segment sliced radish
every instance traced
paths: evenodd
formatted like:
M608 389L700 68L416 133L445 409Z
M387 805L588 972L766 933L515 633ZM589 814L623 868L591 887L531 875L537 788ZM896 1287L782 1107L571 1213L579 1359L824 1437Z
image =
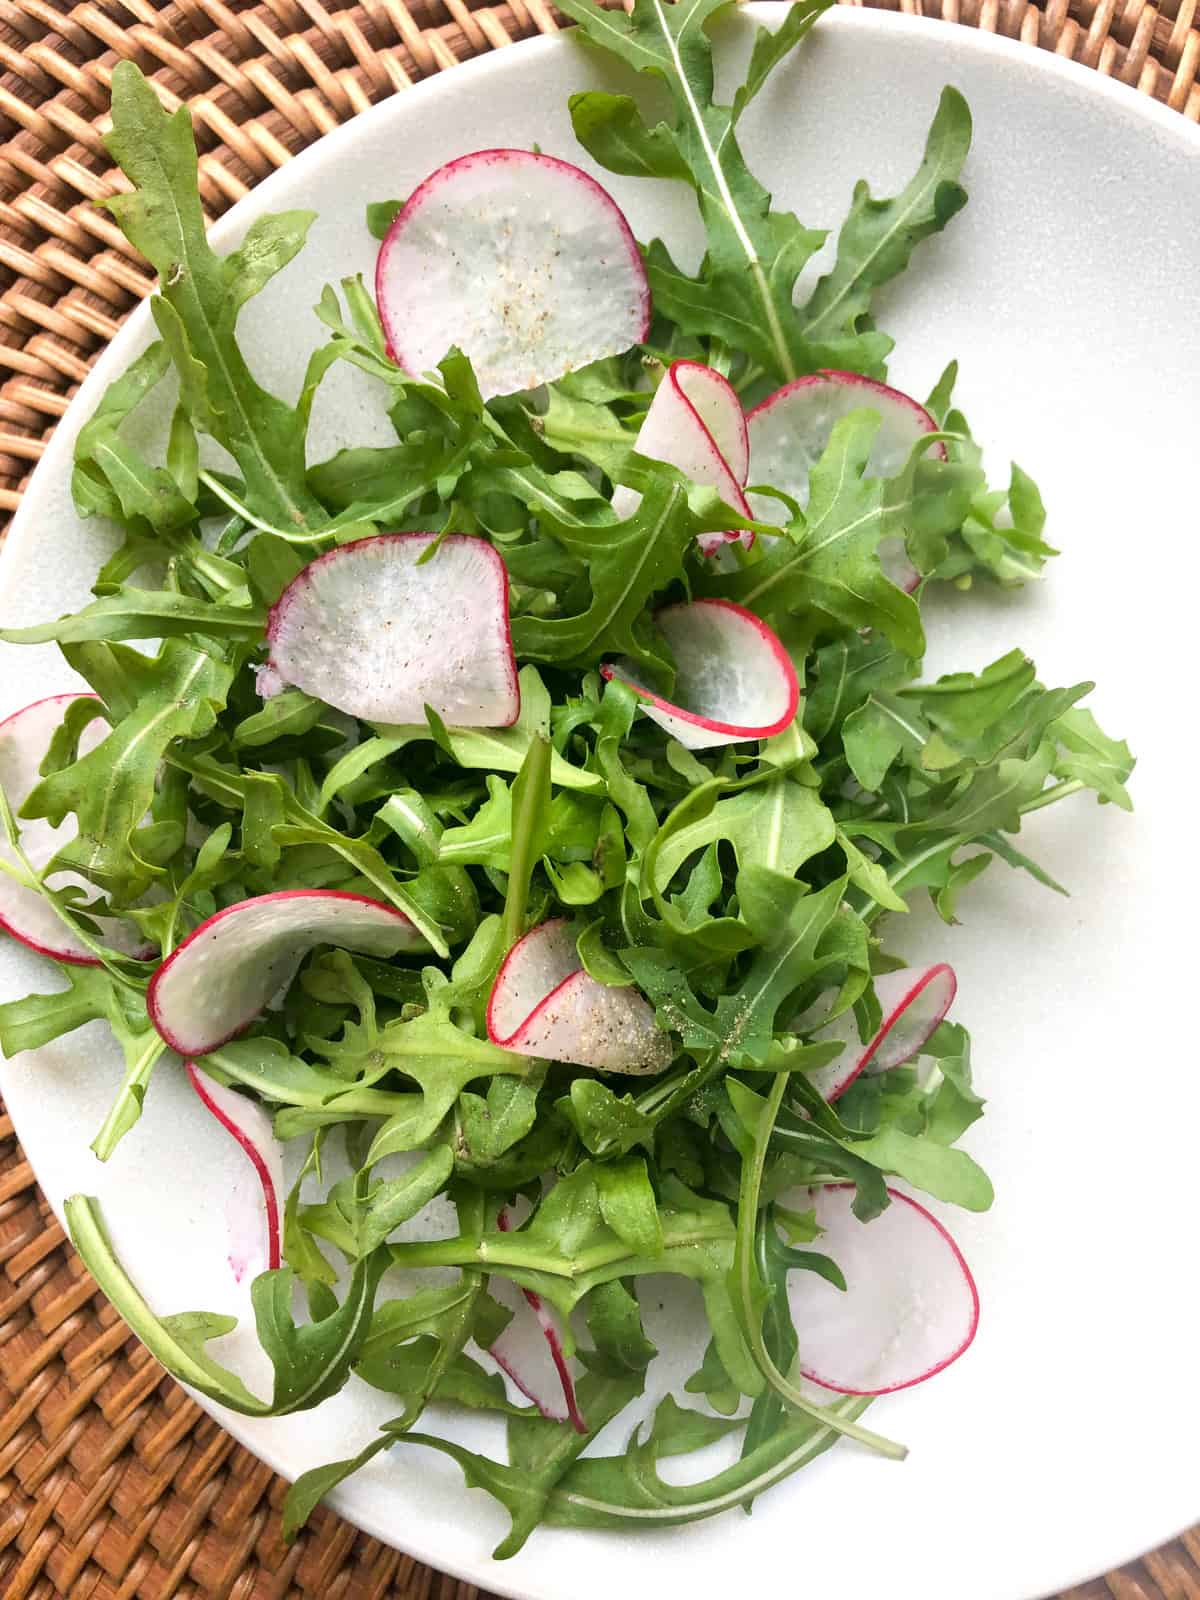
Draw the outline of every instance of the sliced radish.
M736 393L722 374L695 361L677 361L670 366L653 398L637 437L636 449L641 455L673 465L695 482L715 489L725 503L749 518L751 513L743 491L750 462L746 421ZM733 530L700 535L697 541L705 555L711 555L724 544L740 539L747 546L753 542L753 532ZM631 516L641 499L637 492L619 485L613 495L613 509L620 518Z
M274 1134L271 1118L259 1105L246 1096L220 1084L191 1061L187 1067L189 1079L203 1105L242 1148L252 1164L261 1187L263 1207L249 1218L239 1196L229 1212L230 1238L230 1264L238 1281L265 1256L265 1266L272 1271L281 1265L281 1220L284 1189L282 1149Z
M0 722L0 783L15 813L40 780L40 766L69 706L79 699L99 700L92 695L64 694L37 701ZM6 874L0 874L0 927L34 951L74 965L97 965L98 961L36 890L24 887ZM39 873L74 835L70 823L53 826L43 817L20 821L21 849ZM123 953L145 957L151 952L137 933L120 919L99 919L104 942ZM82 731L77 752L81 757L97 747L111 730L108 723L100 716ZM78 887L94 895L94 886L73 872L54 873L53 888ZM0 837L0 857L16 866L17 860L6 842Z
M259 691L267 696L288 683L362 720L390 723L423 723L428 704L450 725L461 727L509 727L519 716L520 696L509 626L507 570L498 552L484 539L454 534L445 537L431 560L420 562L438 536L429 532L379 535L338 547L310 563L283 592L268 619L269 660L259 679Z
M810 470L824 452L836 423L855 409L870 408L880 412L881 422L866 469L868 477L893 477L903 469L917 440L938 428L935 419L919 403L896 389L854 373L826 371L798 379L761 402L747 417L751 456L750 482L769 484L791 495L803 508L808 502ZM920 583L920 575L909 559L901 539L882 540L878 555L886 576L909 593ZM756 514L765 518L776 514L775 505L767 496L750 496ZM946 460L945 444L937 443L930 452L939 459Z
M845 1012L813 1036L817 1040L842 1039L848 1048L841 1057L809 1074L811 1083L831 1102L839 1097L861 1073L880 1073L904 1064L918 1054L948 1012L955 998L957 983L953 968L942 962L933 966L901 969L874 978L874 989L882 1011L881 1026L867 1044L863 1046L853 1012Z
M791 659L775 633L754 614L731 602L709 599L668 606L655 613L654 623L669 645L676 664L678 703L657 695L639 679L636 666L625 659L601 667L603 677L625 683L639 695L644 713L690 750L768 737L784 730L795 717L799 701L799 684Z
M496 1275L489 1278L489 1293L513 1312L512 1318L497 1340L488 1348L491 1356L520 1391L548 1420L568 1421L582 1435L589 1431L578 1405L574 1377L565 1354L557 1321L536 1292L519 1288L509 1279ZM508 1232L512 1224L507 1208L503 1208L496 1219L499 1230Z
M386 234L377 261L375 285L378 308L393 360L413 375L429 371L456 345L470 358L484 398L536 388L592 361L624 351L645 339L650 323L650 292L637 244L623 214L608 193L581 169L559 159L522 150L492 148L465 155L436 170L416 188Z
M244 1030L289 981L307 952L318 945L330 945L384 958L425 945L414 925L399 910L357 894L328 890L287 890L252 898L218 912L201 924L161 965L149 985L146 1002L152 1022L167 1045L185 1057L204 1056Z
M966 1351L976 1335L980 1311L978 1291L964 1257L949 1233L929 1211L900 1191L889 1187L890 1206L866 1225L853 1216L853 1185L829 1185L812 1192L809 1202L823 1231L816 1247L838 1263L848 1286L844 1292L809 1270L789 1274L789 1303L799 1342L798 1371L820 1386L847 1394L876 1395L910 1387L941 1372Z
M487 1015L488 1034L493 1043L518 1053L625 1074L650 1074L664 1070L673 1055L669 1039L656 1025L654 1011L634 988L604 986L583 970L567 920L552 919L535 927L513 946L497 974L490 996Z

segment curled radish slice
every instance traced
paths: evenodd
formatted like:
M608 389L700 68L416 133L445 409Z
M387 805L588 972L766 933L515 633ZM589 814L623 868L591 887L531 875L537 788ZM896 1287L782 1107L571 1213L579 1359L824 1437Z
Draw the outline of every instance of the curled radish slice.
M219 911L204 922L160 966L148 986L147 1005L151 1021L168 1046L187 1058L206 1055L244 1030L291 979L304 956L315 946L330 945L384 958L425 945L414 925L397 909L356 894L329 890L288 890L253 898Z
M0 722L0 784L15 814L40 780L40 766L70 704L88 698L101 707L95 695L64 694L37 701ZM31 949L64 962L79 965L98 965L97 959L60 918L42 895L0 872L0 927ZM20 821L20 846L34 870L42 872L60 848L69 843L74 833L70 821L54 827L44 817ZM136 932L118 919L99 919L104 942L128 955L146 955L147 948ZM97 747L111 730L107 722L99 716L82 731L77 751L81 757ZM95 887L73 872L54 873L52 888L80 887L93 897ZM19 863L5 840L0 836L0 858L15 866Z
M487 1015L488 1034L493 1043L523 1055L536 1056L617 1073L650 1074L664 1070L673 1055L669 1039L657 1026L653 1009L634 988L603 986L583 969L566 919L552 919L535 927L513 946L497 974L490 996Z
M937 430L936 420L919 403L894 388L853 373L827 371L800 378L762 401L747 417L751 457L749 481L771 485L793 496L803 508L808 500L810 471L825 450L836 423L853 411L867 407L878 411L881 419L865 474L870 477L893 477L903 469L918 439ZM878 557L887 577L910 593L921 579L898 538L881 541ZM749 497L756 515L767 518L777 514L777 507L767 496ZM930 448L935 457L946 460L945 445L940 442Z
M386 234L377 259L375 287L379 313L393 359L412 374L430 371L455 345L470 358L484 398L527 390L558 379L575 368L629 348L647 337L651 298L640 253L626 219L609 194L587 174L565 161L523 150L491 149L467 154L437 169L416 188Z
M636 449L641 455L673 465L695 482L715 489L725 503L749 518L751 513L743 491L749 464L749 449L746 421L736 393L720 373L695 361L677 361L670 366L653 397L638 434ZM736 538L749 545L755 536L746 530L700 535L698 541L706 556ZM613 497L613 508L621 519L632 515L641 497L626 486L618 486Z
M491 1356L519 1390L548 1420L569 1421L578 1433L585 1434L588 1430L578 1404L573 1373L564 1351L560 1329L553 1314L536 1292L519 1288L509 1279L496 1275L489 1278L489 1293L514 1313L509 1324L488 1349ZM506 1207L500 1212L496 1223L501 1231L509 1231L512 1222Z
M829 1102L838 1098L862 1072L879 1073L904 1064L918 1054L948 1012L956 994L956 976L949 964L941 963L932 966L902 969L875 977L873 987L883 1013L879 1030L863 1045L853 1013L845 1012L812 1037L817 1040L843 1039L847 1047L842 1056L810 1074L810 1080Z
M655 614L655 625L666 640L676 661L676 702L654 693L639 677L636 665L624 659L600 669L605 678L620 681L638 693L644 713L690 750L768 737L784 730L795 717L799 701L799 685L791 659L775 633L754 614L729 601L707 599L665 607Z
M898 1190L889 1187L890 1206L865 1225L852 1214L852 1185L829 1185L812 1192L810 1202L823 1232L815 1247L838 1263L848 1287L844 1292L809 1270L789 1273L789 1304L799 1340L798 1370L807 1378L826 1388L849 1394L876 1395L910 1387L941 1372L965 1352L976 1335L980 1312L978 1292L967 1263L951 1235L929 1211Z
M248 1216L240 1195L230 1209L230 1264L238 1281L261 1261L272 1271L281 1265L281 1223L284 1188L282 1152L267 1112L246 1096L222 1085L194 1063L187 1063L188 1078L203 1105L242 1148L253 1167L261 1189L262 1207L255 1206Z
M428 704L450 725L461 727L509 727L519 715L520 695L509 627L507 570L497 551L483 539L454 534L444 537L432 558L421 562L439 536L429 533L379 535L339 547L314 560L289 585L271 611L267 628L269 659L259 678L260 692L270 695L288 683L355 717L384 723L423 723Z

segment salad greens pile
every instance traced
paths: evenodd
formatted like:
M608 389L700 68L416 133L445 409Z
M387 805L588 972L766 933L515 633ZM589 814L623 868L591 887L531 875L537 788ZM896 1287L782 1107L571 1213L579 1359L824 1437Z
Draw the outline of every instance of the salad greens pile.
M728 105L715 100L710 26L727 0L638 0L632 14L561 0L584 42L660 80L671 110L651 125L630 96L588 90L569 103L579 143L613 173L674 179L693 188L708 244L697 272L685 273L659 238L642 247L655 311L648 342L532 392L482 402L469 361L456 350L420 378L390 360L372 296L357 277L326 288L315 311L321 337L293 401L263 389L238 342L254 296L303 249L311 212L261 216L226 257L207 244L188 115L168 115L131 63L114 70L111 148L131 187L105 204L159 276L154 341L110 388L78 437L72 486L80 512L109 518L125 535L80 613L0 639L56 643L97 697L70 706L21 815L76 827L47 872L22 863L19 821L0 797L6 872L43 895L95 960L59 967L66 986L0 1006L0 1046L9 1058L103 1018L122 1047L127 1070L92 1149L106 1161L138 1121L152 1071L180 1071L146 1013L147 981L192 929L218 909L279 888L347 888L397 907L424 933L430 953L386 960L325 948L308 956L278 1007L202 1062L211 1079L254 1097L305 1155L282 1215L284 1265L253 1282L253 1313L276 1380L263 1400L209 1352L229 1318L152 1312L116 1260L93 1201L70 1202L72 1236L104 1291L167 1369L222 1405L263 1417L315 1406L354 1375L395 1397L396 1418L356 1456L300 1478L287 1504L289 1530L361 1462L401 1442L443 1450L512 1514L506 1556L539 1524L626 1529L691 1521L752 1500L846 1434L901 1454L858 1422L866 1396L816 1404L797 1386L788 1274L841 1275L794 1191L844 1183L864 1224L888 1207L890 1174L946 1203L986 1210L992 1186L957 1141L981 1114L965 1028L943 1020L909 1065L857 1080L832 1104L810 1081L844 1046L818 1029L850 1014L864 1043L880 1028L873 978L898 968L904 913L925 894L949 925L969 884L996 861L1059 888L1016 841L1025 815L1082 790L1124 807L1132 757L1079 703L1092 686L1045 687L1020 649L982 669L924 682L922 610L880 567L880 541L900 538L925 584L1021 584L1051 557L1037 486L1015 465L1006 487L989 487L948 367L926 405L939 428L890 479L866 474L880 416L867 406L839 422L811 476L806 507L768 485L774 520L753 521L635 446L638 426L669 362L689 357L726 375L747 407L792 378L829 367L883 379L892 342L872 319L873 295L961 210L971 117L957 91L944 91L921 163L902 193L881 199L859 183L830 268L799 304L796 280L827 236L774 206L738 147L740 117L829 0L799 0L776 34L758 28L746 77ZM513 727L365 726L292 686L264 701L255 686L269 608L315 554L395 529L453 530L491 542L507 566L522 710ZM769 623L786 645L803 688L796 721L772 738L693 752L641 716L636 692L597 671L617 651L670 684L674 664L651 619L656 603L695 596L733 600ZM514 1054L488 1040L485 1007L502 958L527 928L567 916L584 970L604 986L638 986L672 1044L667 1070L635 1080ZM621 1455L580 1459L591 1437L642 1395L653 1356L638 1300L645 1275L693 1279L712 1333L702 1367ZM582 1369L576 1394L586 1433L513 1402L499 1372L479 1359L514 1313L488 1291L502 1277L540 1298ZM397 442L308 463L308 421L322 378L343 361L372 377ZM430 1404L487 1409L507 1418L508 1460L495 1461L417 1427ZM179 388L164 460L144 456L124 426L170 374ZM664 1483L657 1463L738 1433L736 1464L686 1488ZM397 1243L394 1231L440 1194L457 1208L457 1236ZM767 534L711 563L696 535L732 528ZM394 1267L457 1269L399 1296L384 1275ZM130 957L109 942L115 916L153 953ZM92 900L46 881L67 868L95 887ZM642 497L623 521L610 504L618 483ZM531 1214L511 1230L500 1210L524 1196ZM368 221L381 234L400 206L381 200ZM79 738L98 716L108 731L85 755ZM223 447L222 467L204 466L201 437ZM399 1177L374 1171L397 1153L409 1159Z

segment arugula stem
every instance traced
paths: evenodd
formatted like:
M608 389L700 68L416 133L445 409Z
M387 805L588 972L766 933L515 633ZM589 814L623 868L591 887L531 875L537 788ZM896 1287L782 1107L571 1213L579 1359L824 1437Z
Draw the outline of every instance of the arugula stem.
M99 1160L107 1161L124 1135L140 1117L146 1089L153 1067L166 1049L164 1041L156 1035L146 1045L139 1056L129 1065L117 1096L91 1148Z
M545 815L550 796L551 744L545 736L537 736L532 741L512 788L512 844L510 869L503 915L501 948L505 955L524 934L526 911L533 870L542 852L545 828Z
M453 1267L513 1268L519 1271L536 1272L572 1281L615 1263L638 1259L627 1245L619 1241L594 1247L569 1258L531 1251L518 1234L473 1240L461 1237L449 1239L398 1243L390 1246L393 1264L402 1268ZM667 1235L665 1249L685 1248L728 1237L727 1229L715 1225L694 1227L683 1233Z
M1021 815L1029 814L1084 790L1087 786L1081 779L1061 780L1045 789L1037 797L1019 807Z
M759 1197L769 1142L790 1074L777 1073L754 1133L754 1145L749 1159L744 1159L739 1192L734 1274L744 1320L744 1328L754 1360L765 1379L788 1405L891 1459L902 1460L907 1454L907 1448L809 1401L779 1370L768 1352L762 1330L762 1311L755 1292L755 1234Z
M261 531L295 542L312 542L312 536L306 533L299 540L296 534L286 532L256 515L233 495L231 491L227 490L214 475L206 470L201 470L198 475L199 482L205 486L229 509L249 525Z

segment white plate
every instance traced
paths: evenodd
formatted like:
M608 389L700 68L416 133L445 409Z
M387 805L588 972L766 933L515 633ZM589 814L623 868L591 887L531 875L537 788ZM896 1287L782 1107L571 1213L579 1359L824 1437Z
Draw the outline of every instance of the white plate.
M1194 1174L1200 1082L1180 981L1198 886L1193 834L1194 608L1198 563L1190 480L1200 402L1200 323L1186 308L1200 268L1200 132L1147 99L1073 64L973 30L849 9L832 14L757 102L744 127L749 157L778 198L812 224L837 224L860 174L884 193L909 176L943 82L964 90L977 120L968 209L887 295L880 319L899 338L894 381L923 394L951 355L962 359L961 398L999 474L1011 452L1042 482L1062 556L1036 591L943 602L932 622L931 666L977 665L1015 643L1030 648L1049 682L1095 676L1101 722L1136 746L1135 818L1079 801L1034 818L1028 835L1075 898L1063 901L997 866L969 893L964 927L947 934L920 917L903 946L913 959L950 954L961 976L956 1014L971 1026L989 1114L968 1141L997 1181L995 1210L954 1224L978 1274L985 1312L974 1350L937 1381L877 1405L870 1422L912 1445L902 1467L842 1447L743 1514L638 1538L539 1532L513 1563L488 1562L504 1519L445 1459L411 1449L377 1461L335 1495L337 1509L374 1534L484 1587L537 1600L595 1600L669 1592L713 1600L790 1570L808 1593L952 1600L1030 1600L1145 1551L1200 1516L1194 1442L1199 1424ZM260 186L216 231L225 247L261 212L302 205L321 213L307 250L243 316L243 341L265 381L294 392L318 326L308 313L322 284L373 262L361 215L367 199L404 194L434 165L479 145L538 143L578 161L565 108L567 93L604 76L570 39L543 39L476 60L356 118ZM3 1066L3 1094L51 1204L80 1188L99 1195L120 1253L158 1310L230 1305L221 1189L242 1177L235 1150L195 1111L177 1069L159 1066L142 1122L103 1171L87 1152L120 1073L100 1027ZM67 476L73 437L101 392L148 336L144 307L107 352L59 429L24 501L0 565L0 613L7 624L37 621L81 603L109 541L72 514ZM357 1449L389 1411L388 1399L355 1385L313 1413L267 1423L220 1415L240 1440L286 1475ZM697 238L683 189L607 178L641 237ZM368 386L345 373L321 405L319 446L384 438ZM0 713L72 682L52 649L0 653ZM0 996L55 985L49 964L0 940ZM726 35L731 56L747 37L742 22Z

